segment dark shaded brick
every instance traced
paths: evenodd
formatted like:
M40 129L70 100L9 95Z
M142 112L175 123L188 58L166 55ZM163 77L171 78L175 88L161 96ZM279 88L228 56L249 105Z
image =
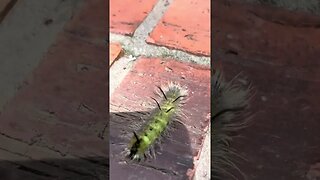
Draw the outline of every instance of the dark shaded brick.
M169 60L139 58L133 68L112 95L110 103L111 118L110 123L111 163L111 173L114 178L128 177L141 171L146 178L155 178L155 174L162 172L170 177L174 179L187 178L187 172L193 169L193 158L198 156L203 140L204 130L208 123L208 115L210 111L210 100L209 96L210 88L210 70L201 66ZM141 124L141 118L146 118L150 109L155 104L149 105L154 102L148 97L152 97L157 85L160 86L171 81L177 82L188 87L189 93L188 100L183 109L186 115L182 120L184 125L177 125L176 130L172 135L171 140L166 139L163 146L162 154L158 156L156 161L148 162L142 166L137 166L135 170L128 170L133 168L126 165L116 163L122 161L123 155L120 154L127 143L128 136L132 137L132 129L129 128L134 122ZM154 173L149 173L148 166L152 166ZM163 177L157 175L157 179L162 179Z

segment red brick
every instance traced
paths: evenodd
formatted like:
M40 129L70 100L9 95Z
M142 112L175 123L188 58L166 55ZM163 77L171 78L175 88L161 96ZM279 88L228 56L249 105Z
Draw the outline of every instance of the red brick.
M158 0L120 0L122 1L116 0L111 0L110 3L110 32L122 34L127 35L131 35L133 34L135 30L146 17L153 7L157 1Z
M89 0L91 1L86 1L82 4L81 8L77 11L73 17L64 28L67 32L71 33L79 37L80 38L86 39L92 42L94 42L103 46L105 46L104 42L107 36L108 31L107 30L107 21L108 23L107 14L107 2L109 1L101 0Z
M256 64L251 66L243 65L251 60L240 59L237 61L228 61L229 57L224 57L223 69L229 80L240 71L244 73L253 84L256 93L251 105L252 111L256 113L250 126L244 131L240 131L242 138L234 140L231 147L235 149L243 156L250 162L241 164L241 170L249 177L254 177L257 179L276 179L280 177L283 179L297 179L297 173L302 173L307 171L311 162L317 161L317 155L320 151L319 143L320 141L319 131L320 125L319 121L320 99L320 84L318 80L308 79L304 80L299 78L300 72L296 71L298 77L292 78L285 77L285 72L291 68L285 67L277 67L261 64ZM309 71L310 77L317 72ZM262 97L266 97L266 101L261 100ZM308 71L308 67L302 71Z
M201 147L204 135L203 131L208 124L208 115L210 111L210 70L200 66L192 64L178 62L174 60L166 60L141 58L137 60L137 63L121 83L112 95L110 102L110 110L112 114L110 122L110 141L111 145L110 154L118 154L121 149L117 144L127 143L119 134L123 135L123 129L131 135L132 130L128 126L134 121L141 122L140 116L151 110L144 105L151 103L154 106L154 102L149 98L154 96L156 85L162 85L171 81L177 82L188 87L189 93L188 100L183 109L187 117L182 119L185 125L178 128L173 136L175 142L166 141L161 155L153 162L151 162L152 166L165 169L171 169L177 172L181 176L187 176L188 169L193 169L193 157L197 155ZM117 171L118 179L124 178L134 172L118 171L125 169L126 165L111 164L110 166L117 166ZM142 171L143 167L136 167ZM147 179L152 178L148 176ZM120 169L118 166L122 166Z
M33 143L54 149L63 153L68 153L86 157L91 155L105 157L108 152L108 143L98 137L99 133L103 131L107 118L107 107L106 103L108 87L108 81L105 69L105 49L85 42L67 34L62 33L53 47L50 48L45 58L39 66L25 82L25 84L20 90L2 113L0 119L1 124L0 131L12 137L28 143Z
M315 162L320 151L319 145L320 139L319 133L320 125L319 121L320 93L320 75L319 70L320 66L319 59L320 45L318 41L320 37L319 25L320 17L301 13L296 13L273 7L265 6L258 6L221 0L213 1L215 8L213 12L214 32L215 36L214 40L216 51L214 59L220 59L227 79L231 79L241 71L251 81L256 93L251 105L252 111L256 113L251 124L245 131L240 132L245 139L234 139L231 146L250 162L241 164L241 171L250 179L304 179L311 164Z
M109 66L111 66L115 60L119 57L122 50L121 44L117 43L111 43L109 49L109 54L110 52L109 59Z
M198 54L209 56L210 54L210 0L203 1L199 0L177 0L172 3L162 19L157 25L151 34L147 41L147 42L159 45L164 45L174 49L178 49L193 53Z
M313 61L320 56L320 45L319 41L320 37L319 25L320 17L308 14L291 12L280 8L239 3L233 2L231 6L223 0L213 1L215 9L213 12L214 32L215 36L214 41L214 46L217 50L221 50L228 54L234 54L246 58L250 58L268 64L280 66L293 65L306 66L319 64L319 61Z

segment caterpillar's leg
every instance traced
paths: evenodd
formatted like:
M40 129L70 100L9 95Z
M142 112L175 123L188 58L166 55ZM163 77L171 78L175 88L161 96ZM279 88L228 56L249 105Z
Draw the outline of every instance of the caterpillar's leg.
M156 154L155 153L156 151L154 146L151 146L150 149L150 151L152 158L156 159Z
M147 153L145 153L147 158L152 158L151 149L150 147L150 149L145 152Z

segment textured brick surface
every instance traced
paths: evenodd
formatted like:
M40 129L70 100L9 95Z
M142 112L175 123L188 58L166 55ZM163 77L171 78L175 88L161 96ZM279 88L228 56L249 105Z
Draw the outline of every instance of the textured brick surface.
M107 19L105 1L94 0L85 2L82 7L73 17L60 34L53 45L48 50L38 67L27 77L22 85L17 87L18 91L15 96L4 108L0 116L0 179L6 177L10 179L108 179L108 161L109 147L106 128L108 123L108 81L105 42L106 32L105 26Z
M318 60L320 49L319 43L320 33L317 24L319 17L289 12L275 8L233 3L220 0L214 2L214 17L213 22L215 26L214 31L215 35L214 44L216 48L214 59L222 61L224 71L229 79L241 71L252 81L257 93L252 105L253 111L257 112L252 126L241 132L245 139L236 139L233 145L250 162L243 162L240 169L251 179L290 179L295 180L307 178L305 176L311 165L318 161L320 149L319 145L320 139L319 107L320 103L320 75L318 70L320 65Z
M135 30L145 18L152 9L155 4L158 0L124 0L120 1L116 0L111 0L110 3L110 32L128 35L132 35L133 34Z
M110 141L111 145L110 152L111 161L110 168L110 175L112 179L125 179L136 175L141 178L152 179L177 179L186 178L188 173L192 177L193 162L193 158L198 156L204 136L204 130L208 123L208 115L210 111L210 70L202 67L190 64L178 62L174 60L148 59L143 58L138 59L133 69L126 77L112 95L110 103L111 118L110 121ZM131 124L141 124L141 117L146 118L151 107L155 107L150 97L152 97L157 85L162 85L169 81L174 81L187 86L190 94L188 100L183 109L186 115L182 120L185 125L178 125L175 133L173 133L171 138L164 140L162 155L157 155L156 161L147 162L141 165L128 165L121 163L124 156L120 154L128 142L126 138L132 136Z
M199 0L176 0L171 4L161 20L152 32L150 36L147 41L154 44L160 45L164 45L174 49L178 49L201 55L210 55L210 1L208 0L203 1Z
M107 28L106 28L108 20L107 15L107 8L108 2L103 0L91 0L89 1L84 1L83 5L70 21L65 27L65 31L77 36L92 43L100 45L104 45L106 37L107 37Z
M254 60L279 66L290 65L297 65L302 66L320 63L315 61L313 59L320 56L320 42L319 44L320 34L319 28L320 17L289 12L284 10L271 7L265 7L250 5L233 3L230 5L222 0L214 1L213 7L215 7L213 21L214 25L213 32L215 35L214 44L217 49L222 50L227 54L253 58ZM227 16L224 12L228 12Z
M319 143L320 139L319 132L319 118L320 86L319 82L306 79L301 79L297 77L287 77L289 68L277 68L273 66L266 66L262 64L253 66L239 65L239 61L232 63L223 63L225 72L230 78L237 73L243 71L253 83L257 92L255 101L252 103L253 111L258 112L255 116L253 125L241 132L241 136L245 136L245 139L236 139L233 145L243 156L250 161L241 163L241 170L251 179L291 179L296 180L305 178L305 174L308 170L310 165L318 160L320 150ZM300 71L295 71L296 75L301 77L309 68L304 68ZM310 77L317 74L312 71L307 73ZM248 60L242 59L238 59L243 63L248 63ZM223 59L228 61L228 58Z
M97 138L98 128L103 129L107 113L105 111L106 103L107 77L104 69L103 69L105 53L103 48L96 48L91 45L82 42L70 36L63 36L57 43L56 47L50 49L44 63L34 72L32 77L26 81L26 87L20 91L2 114L1 119L1 132L10 134L14 137L19 138L31 143L32 138L40 134L44 135L40 138L48 145L52 144L62 151L69 151L69 148L64 149L62 142L78 145L83 147L74 146L74 151L80 151L84 149L92 150L93 146L83 146L87 143L98 143L96 147L97 149L100 143L102 148L104 143ZM85 137L73 139L69 136L80 133ZM100 155L104 154L106 149L100 149L96 153ZM50 124L55 125L55 128L48 126ZM24 119L24 121L19 121L19 119Z
M109 65L111 66L116 59L120 56L122 50L121 45L122 44L116 43L111 43L109 47Z
M103 60L105 57L105 49L96 47L86 43L71 36L64 34L57 41L54 47L50 49L46 57L41 64L25 82L25 84L12 101L7 106L0 116L1 122L0 132L12 138L31 145L35 145L47 148L58 153L62 156L69 155L69 154L83 158L101 158L101 164L107 164L108 146L108 142L100 137L103 132L105 125L108 123L106 107L107 91L108 87L107 82L107 77L105 69L106 65ZM92 173L101 171L107 173L107 167L96 164L95 169L91 169ZM37 159L37 154L33 154L33 158Z

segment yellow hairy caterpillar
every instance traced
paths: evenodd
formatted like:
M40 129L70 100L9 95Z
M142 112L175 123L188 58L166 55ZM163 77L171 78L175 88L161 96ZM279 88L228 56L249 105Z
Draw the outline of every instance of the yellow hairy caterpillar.
M226 82L221 72L213 69L212 86L213 86L211 96L213 100L211 104L212 111L211 124L212 122L213 131L211 138L212 153L211 172L212 179L226 179L228 176L237 179L232 172L235 170L245 177L244 175L235 162L235 158L239 158L243 159L235 150L230 147L231 142L237 131L248 126L251 115L249 108L249 100L253 97L252 86L247 80L240 78L240 74L232 79L230 82Z
M130 141L125 151L126 153L126 157L132 160L140 161L147 158L147 155L155 158L155 154L154 145L160 141L161 137L167 134L173 121L178 121L177 118L181 113L181 106L183 105L187 95L187 90L176 83L171 82L165 87L157 87L158 91L156 93L161 99L160 101L152 97L152 98L156 105L156 107L150 115L149 120L145 126L138 132L133 131L133 136Z

